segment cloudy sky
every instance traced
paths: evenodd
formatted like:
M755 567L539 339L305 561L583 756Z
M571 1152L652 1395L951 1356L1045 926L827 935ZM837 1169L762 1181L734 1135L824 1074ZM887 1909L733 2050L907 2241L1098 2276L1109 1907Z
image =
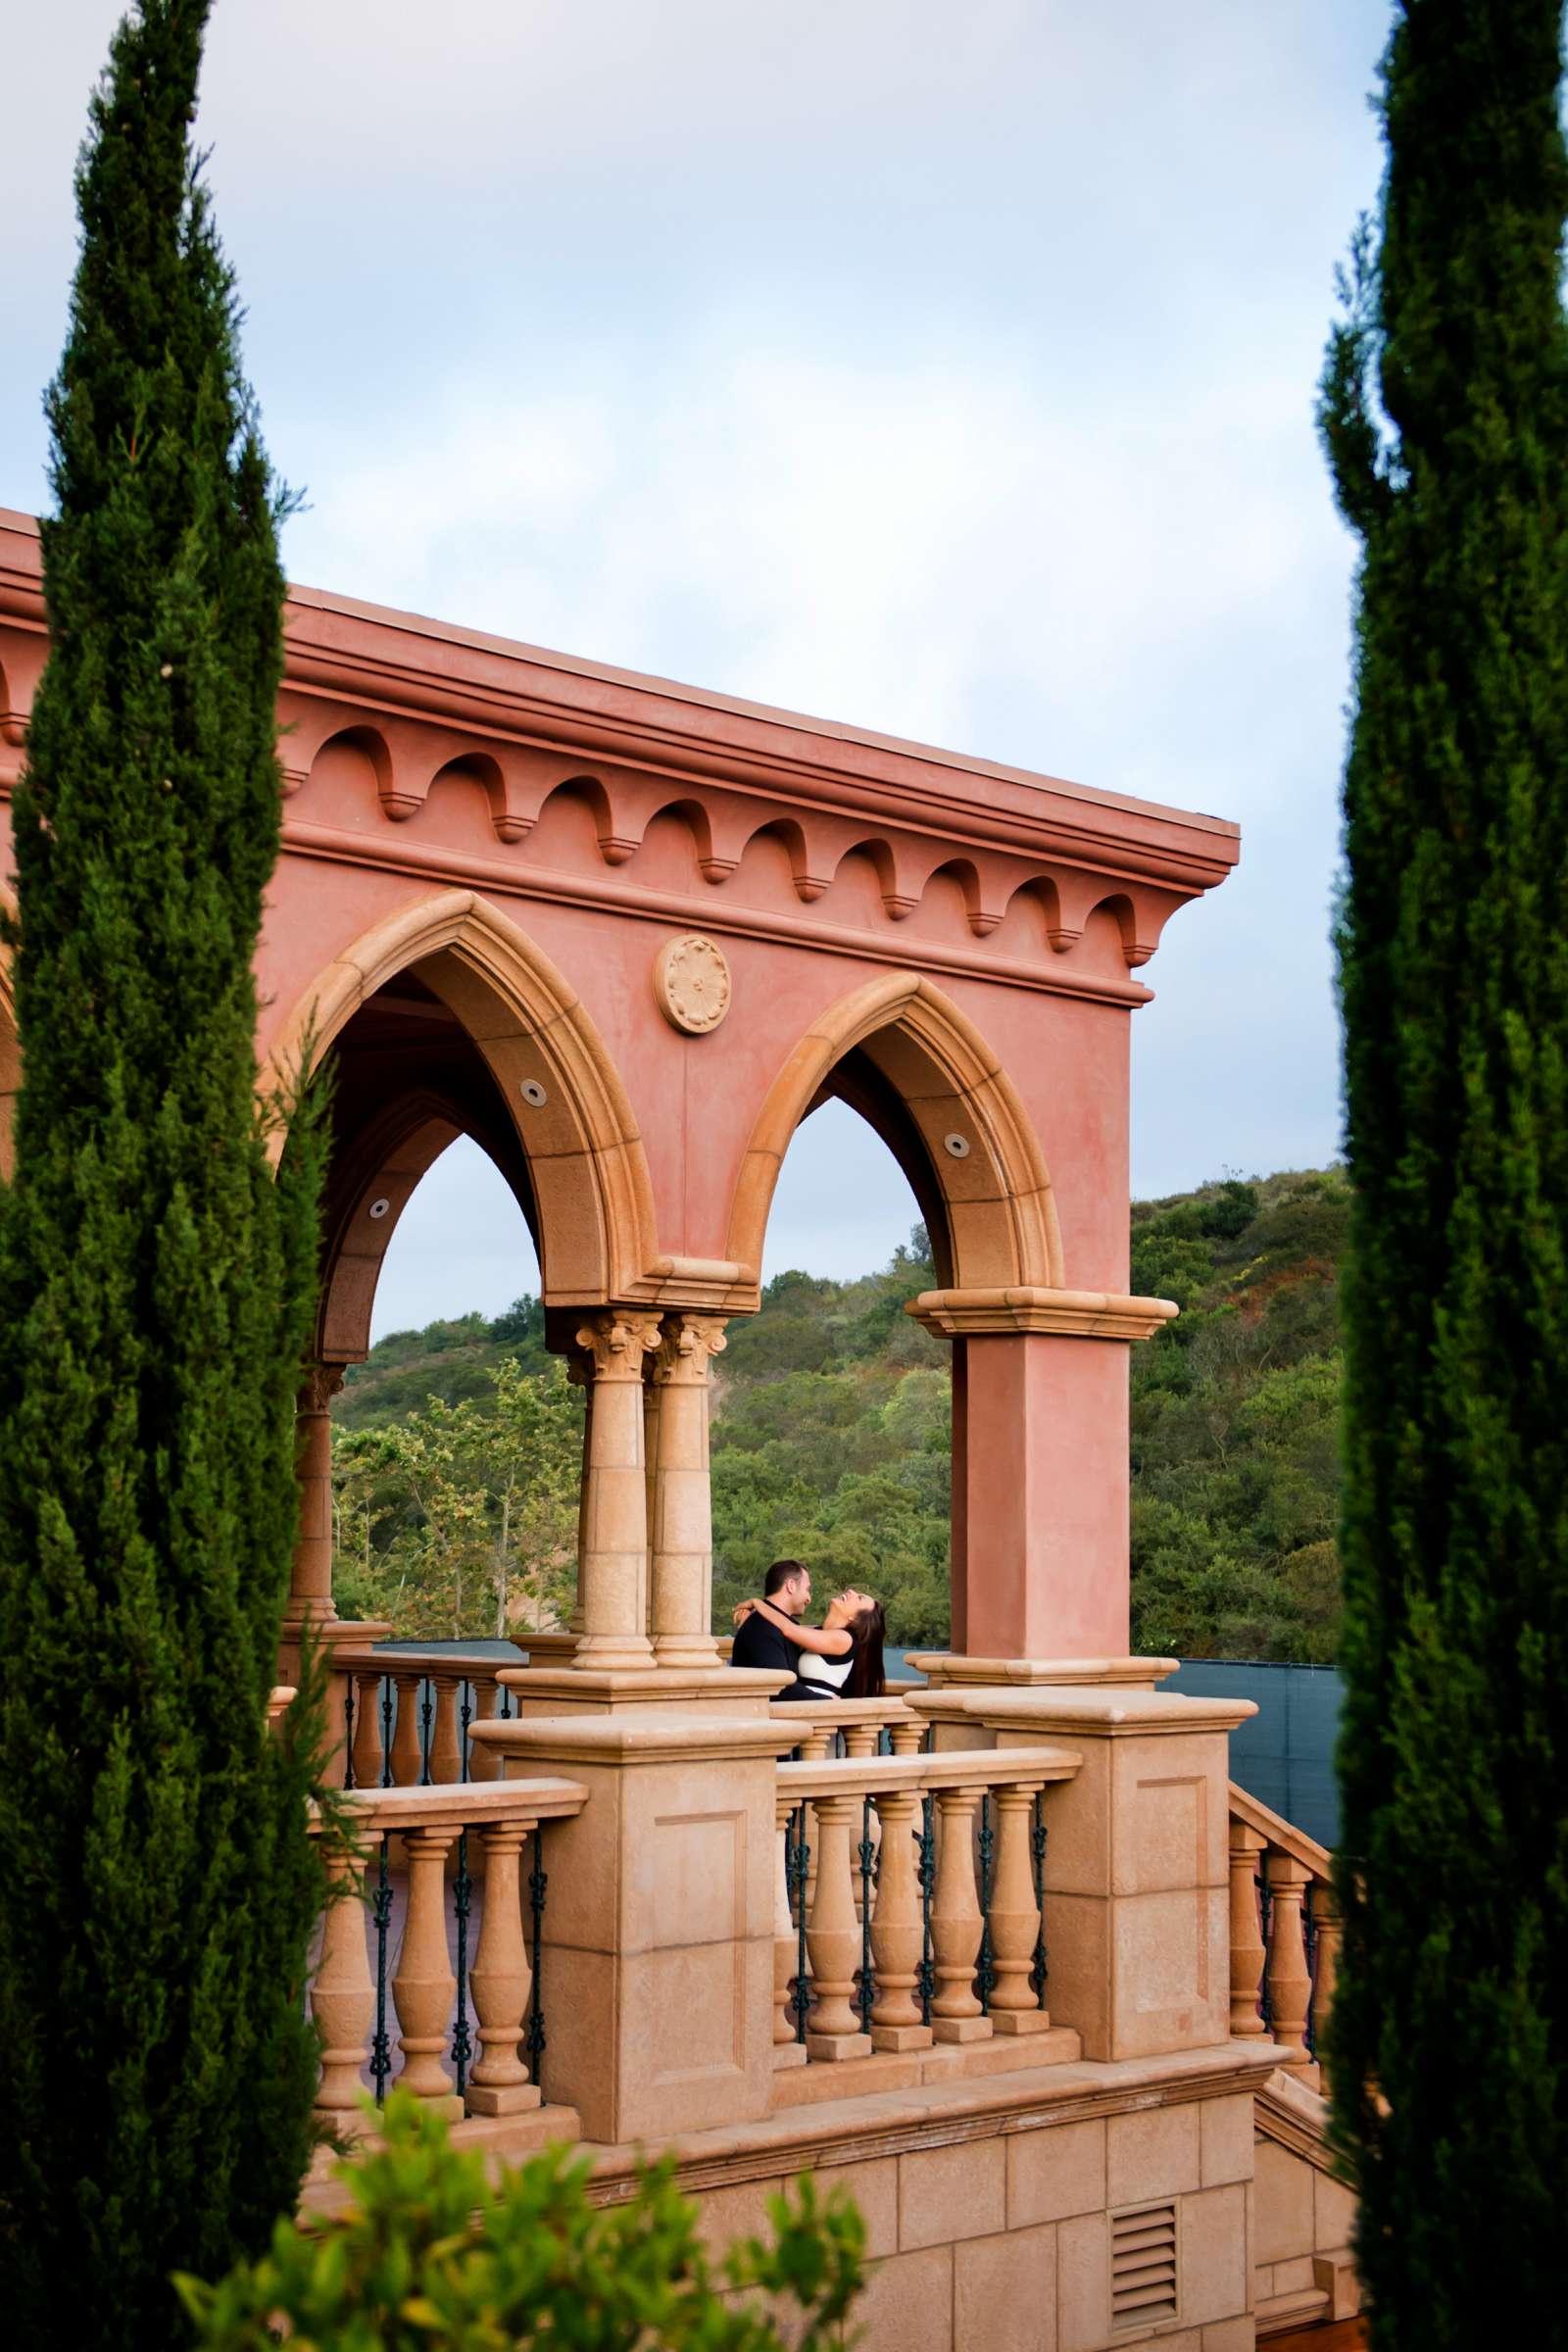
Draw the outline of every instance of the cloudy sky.
M1346 689L1350 545L1333 514L1310 416L1337 259L1379 178L1377 130L1365 104L1389 11L1370 0L800 0L789 10L723 0L216 0L201 119L220 224L247 299L246 356L278 469L310 498L284 544L291 575L337 591L1239 819L1245 862L1214 900L1176 918L1149 974L1157 1000L1134 1018L1134 1187L1157 1195L1220 1173L1321 1163L1338 1150L1337 1049L1327 941ZM120 0L54 0L6 42L0 503L33 510L46 498L39 392L58 357L74 245L71 162ZM377 1304L379 1330L507 1301L538 1280L515 1213L486 1162L461 1145L430 1175L399 1231ZM846 1274L884 1260L914 1215L902 1176L854 1116L831 1105L803 1130L780 1188L769 1263Z

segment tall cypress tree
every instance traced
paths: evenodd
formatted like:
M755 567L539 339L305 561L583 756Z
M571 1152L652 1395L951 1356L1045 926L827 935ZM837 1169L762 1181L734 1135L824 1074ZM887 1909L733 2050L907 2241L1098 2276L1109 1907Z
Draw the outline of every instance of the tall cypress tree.
M1558 2234L1568 2176L1568 343L1560 295L1568 172L1559 116L1562 0L1403 0L1384 62L1381 104L1388 152L1379 242L1363 231L1325 373L1320 419L1343 512L1361 540L1354 711L1345 787L1347 876L1341 946L1349 1163L1357 1196L1346 1304L1348 1405L1345 1515L1344 1967L1333 2034L1336 2120L1362 2200L1357 2250L1380 2352L1558 2340L1563 2303Z
M163 2352L180 2333L169 2272L223 2268L290 2202L307 2160L315 2048L299 2001L317 1884L303 1821L309 1760L264 1729L295 1521L294 1402L315 1277L318 1154L309 1142L274 1185L255 1105L253 954L280 831L273 704L282 664L278 503L238 362L236 300L188 143L210 0L142 0L116 34L76 174L81 236L66 352L49 399L56 513L42 530L52 655L31 715L25 778L14 801L19 928L13 943L23 1065L14 1178L0 1207L0 2296L10 2341Z

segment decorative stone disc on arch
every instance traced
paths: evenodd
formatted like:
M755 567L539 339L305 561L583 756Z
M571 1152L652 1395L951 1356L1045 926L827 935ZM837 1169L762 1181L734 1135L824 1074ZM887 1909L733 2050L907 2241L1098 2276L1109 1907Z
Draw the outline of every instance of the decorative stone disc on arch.
M769 1210L781 1164L797 1127L844 1056L859 1047L908 1111L944 1203L953 1252L953 1283L959 1288L1023 1285L1054 1288L1061 1284L1062 1253L1051 1182L1039 1142L1015 1090L973 1023L939 988L916 972L901 972L871 983L839 1002L816 1021L788 1058L769 1091L742 1164L731 1213L727 1254L760 1267Z
M549 957L492 904L474 891L452 890L419 900L372 928L341 953L301 997L283 1024L261 1079L264 1093L297 1069L308 1044L318 1063L354 1013L399 973L412 969L457 1015L490 1069L528 1160L537 1207L545 1303L586 1305L631 1294L658 1254L652 1191L641 1138L624 1088L585 1007Z

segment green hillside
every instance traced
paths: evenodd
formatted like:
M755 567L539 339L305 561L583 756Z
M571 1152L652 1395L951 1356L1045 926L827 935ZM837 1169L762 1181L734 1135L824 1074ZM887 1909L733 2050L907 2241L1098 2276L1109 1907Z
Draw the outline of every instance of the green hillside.
M1183 1315L1157 1339L1132 1350L1134 1646L1161 1652L1323 1660L1334 1656L1337 1628L1338 1264L1349 1208L1344 1176L1333 1170L1220 1183L1132 1210L1132 1289L1177 1299ZM903 1312L905 1301L936 1282L922 1228L885 1270L846 1283L788 1272L767 1285L759 1316L734 1323L716 1367L712 1454L716 1625L781 1552L808 1558L823 1583L856 1582L885 1598L894 1639L914 1646L947 1639L950 1411L947 1350ZM388 1338L351 1374L339 1401L340 1573L350 1597L427 1631L496 1631L498 1555L512 1611L524 1594L548 1616L569 1588L575 1518L570 1461L580 1404L544 1349L542 1310L526 1298L492 1323L477 1314ZM504 1422L530 1410L528 1443L499 1444L497 1377L505 1386Z

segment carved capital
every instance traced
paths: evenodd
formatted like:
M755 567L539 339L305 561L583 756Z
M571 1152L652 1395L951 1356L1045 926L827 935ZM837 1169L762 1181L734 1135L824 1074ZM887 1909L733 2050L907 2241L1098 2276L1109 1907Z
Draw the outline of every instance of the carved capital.
M331 1400L343 1386L347 1367L342 1363L314 1363L307 1367L300 1408L310 1413L323 1414L329 1411Z
M659 1350L653 1365L653 1378L661 1384L705 1385L709 1380L710 1359L726 1348L725 1318L710 1315L676 1312L664 1317Z
M598 1314L577 1329L574 1342L590 1364L595 1381L621 1380L642 1382L644 1356L660 1347L661 1335L659 1322L642 1312L621 1314L612 1309Z

